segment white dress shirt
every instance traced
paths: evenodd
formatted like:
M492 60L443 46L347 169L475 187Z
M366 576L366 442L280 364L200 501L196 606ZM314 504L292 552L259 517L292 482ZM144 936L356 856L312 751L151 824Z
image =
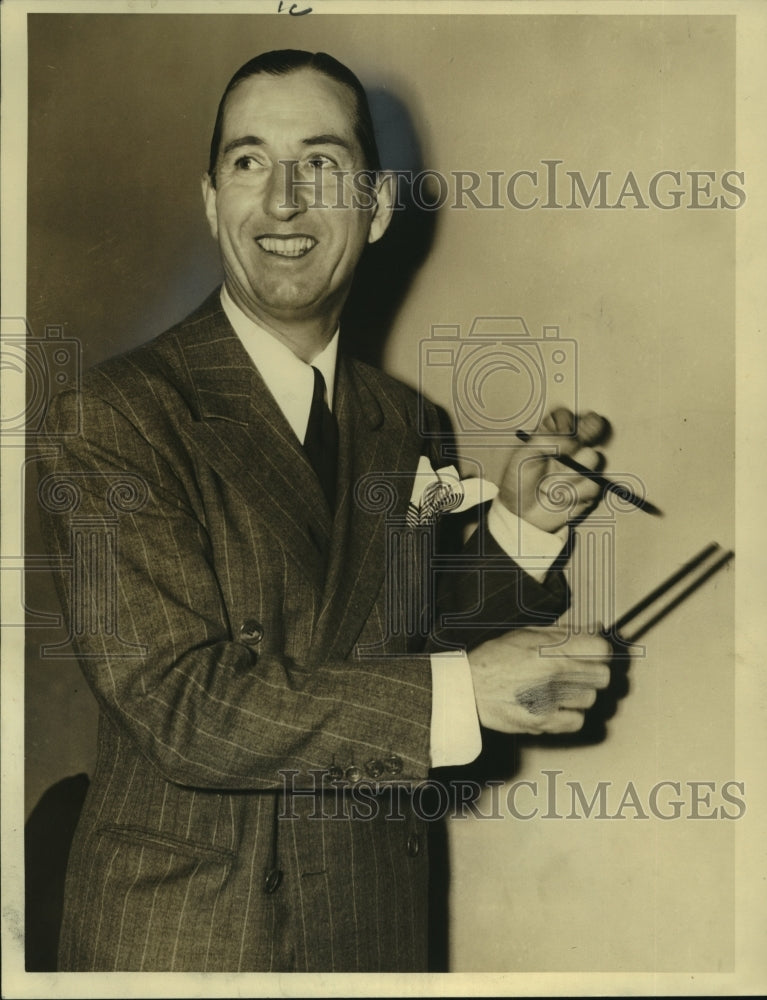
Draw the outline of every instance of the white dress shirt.
M245 314L234 302L223 284L220 297L223 310L298 439L303 442L306 434L314 386L312 367L317 367L323 375L327 389L327 402L332 411L339 336L338 329L329 343L310 365L301 360L284 344ZM457 651L431 654L432 688L432 707L430 749L432 767L466 764L475 759L481 751L481 736L468 657ZM541 582L566 541L567 529L552 535L518 518L496 499L492 503L488 516L488 529L501 547L526 572Z

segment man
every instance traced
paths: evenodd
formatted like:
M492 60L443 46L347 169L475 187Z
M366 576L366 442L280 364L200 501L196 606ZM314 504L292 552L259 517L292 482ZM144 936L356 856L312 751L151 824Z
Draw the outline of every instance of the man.
M116 573L106 597L98 592L98 558L85 560L71 587L60 581L82 667L100 705L99 755L69 864L60 965L65 970L349 971L426 970L426 826L408 803L408 792L437 765L468 762L480 751L480 723L507 733L573 731L609 677L607 643L584 637L580 657L540 657L541 624L551 624L567 605L560 573L527 574L504 553L511 537L537 532L554 555L562 544L549 536L565 519L538 504L538 482L552 468L545 435L511 457L487 524L466 544L471 568L451 573L430 612L430 635L390 630L392 590L387 559L387 518L404 519L418 466L441 457L419 434L417 397L407 387L337 352L338 319L364 246L383 237L391 216L389 179L379 169L367 103L356 77L329 56L290 51L261 55L238 71L221 100L203 191L207 216L221 252L226 282L190 317L149 344L87 373L80 393L63 394L52 404L51 427L64 448L41 482L41 495L72 498L68 511L115 555ZM605 423L593 414L576 425L562 410L548 422L562 448L593 467ZM63 513L46 515L51 545L69 552L74 520ZM364 489L372 474L399 484L389 507L371 502ZM109 630L83 628L88 608L114 596ZM475 606L480 591L482 631L440 625ZM416 573L400 576L394 599L409 607L419 594ZM592 482L576 478L578 516L593 506L598 494ZM477 584L476 559L491 560L495 570ZM458 640L469 655L443 652ZM556 627L544 636L552 643L565 634ZM441 417L426 406L431 431Z

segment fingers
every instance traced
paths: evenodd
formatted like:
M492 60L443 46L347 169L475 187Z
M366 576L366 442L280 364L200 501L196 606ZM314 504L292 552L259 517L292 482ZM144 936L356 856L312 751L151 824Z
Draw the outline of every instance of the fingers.
M584 637L576 641L577 655L545 658L537 677L529 675L524 684L519 685L514 692L514 701L525 714L525 731L532 733L560 733L577 731L582 727L586 711L595 705L598 691L608 686L612 675L607 664L610 653L609 643L601 637Z
M537 736L544 735L557 735L578 732L583 726L585 719L584 711L562 709L541 722L534 722L519 730L525 734Z
M603 684L590 684L584 680L582 684L554 680L516 693L516 702L525 714L526 719L522 727L524 731L534 734L576 732L582 727L586 711L593 707L597 699L597 690Z
M605 464L605 457L601 452L589 447L582 447L572 456L573 460L591 471L601 471Z
M597 699L597 692L607 687L611 679L611 673L607 663L611 654L611 648L607 640L599 636L583 636L576 640L570 639L572 656L551 658L552 672L538 682L515 692L517 702L528 715L529 732L553 734L575 732L582 728L586 711L593 707Z
M536 432L529 435L519 432L528 447L512 449L507 466L499 484L499 499L507 509L529 523L546 531L556 531L569 521L581 519L599 502L604 484L593 480L585 471L599 473L605 464L602 454L595 447L609 436L609 423L601 416L591 411L577 417L571 410L561 407L549 412ZM565 468L577 462L576 468Z
M575 415L568 409L560 407L547 414L541 424L541 428L545 431L551 434L570 436L574 436L575 433L576 421Z
M606 443L611 430L609 420L591 410L584 415L577 418L577 438L582 446L592 446Z
M571 687L570 692L564 692L560 695L559 702L559 706L560 710L572 709L582 711L588 710L595 704L597 696L597 692L595 688L589 688Z
M578 516L588 507L594 504L602 496L602 488L600 484L576 472L565 469L561 466L554 466L538 484L538 494L548 505L551 510L557 510L561 505L562 492L563 486L567 492L563 495L567 498L568 509L567 516L570 518Z
M518 629L483 643L468 654L479 719L484 726L504 732L537 734L575 731L581 727L584 713L594 705L598 691L608 686L611 676L609 666L612 656L612 647L603 636L590 634L573 635L565 627L548 627ZM567 639L567 653L557 653L557 647Z
M564 625L531 626L507 632L495 639L493 643L507 645L512 650L526 650L535 653L539 665L551 667L551 674L561 675L569 670L589 670L595 679L595 686L605 686L609 681L609 669L604 665L612 660L613 648L609 641L600 634L595 625L595 631L574 632ZM567 642L567 653L553 654L551 650ZM540 650L549 650L544 656L540 654Z
M580 420L578 427L578 435L561 441L558 446L559 453L567 456L583 468L593 472L602 472L607 461L602 453L584 442L598 442L603 434L604 419L595 413L590 413ZM585 476L574 478L571 471L567 477L569 484L575 488L577 497L572 516L579 517L590 507L594 506L601 497L602 489L600 484ZM561 425L569 427L569 420L564 420ZM556 478L557 470L550 473ZM556 485L552 483L552 488L556 490ZM562 468L554 466L555 470Z
M583 711L569 710L564 709L554 714L547 726L542 732L553 734L561 734L577 732L583 727L585 716Z
M541 423L540 430L530 435L531 440L543 443L546 437L567 438L573 441L577 447L592 447L606 443L611 433L611 425L605 417L592 411L577 415L565 408L561 407L548 413Z
M600 485L592 480L585 477L575 480L578 498L578 504L575 514L579 515L587 507L591 505L601 497L602 489ZM606 464L603 454L590 447L585 447L580 449L572 456L573 460L591 471L598 472L602 470Z
M607 442L611 432L609 421L604 417L592 411L577 416L565 408L557 408L544 419L541 426L551 436L556 435L558 445L563 453L572 456L582 448L591 448ZM550 439L547 443L552 443Z
M568 457L590 471L601 472L605 465L605 457L594 446L605 442L610 432L609 422L602 416L592 411L577 417L568 409L558 408L549 413L540 426L544 434L538 433L531 436L530 443L542 449L556 448L556 454L546 456L555 459L557 454ZM583 507L588 506L601 494L599 485L586 477L577 481L578 503ZM527 471L539 474L538 468Z
M546 716L564 709L573 709L584 710L590 708L596 700L596 686L584 681L582 684L565 681L554 678L549 681L525 687L516 691L516 700L532 716Z

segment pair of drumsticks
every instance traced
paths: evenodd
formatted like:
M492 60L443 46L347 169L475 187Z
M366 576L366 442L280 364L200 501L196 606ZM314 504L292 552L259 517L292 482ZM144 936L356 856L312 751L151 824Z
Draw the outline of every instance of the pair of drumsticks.
M605 633L622 644L631 645L637 641L724 566L734 557L734 550L723 551L718 543L712 542L618 618ZM647 618L636 623L629 635L625 629L645 612L649 614ZM677 592L671 593L679 585Z
M723 551L719 543L712 542L661 583L614 622L612 626L603 631L613 639L625 645L633 644L734 558L734 550ZM646 499L635 494L622 484L617 483L582 465L568 455L555 455L556 461L597 484L603 492L612 492L622 500L654 516L662 516L662 511ZM624 630L645 612L649 615L636 626L630 635ZM520 429L516 437L525 442L530 441L532 435Z

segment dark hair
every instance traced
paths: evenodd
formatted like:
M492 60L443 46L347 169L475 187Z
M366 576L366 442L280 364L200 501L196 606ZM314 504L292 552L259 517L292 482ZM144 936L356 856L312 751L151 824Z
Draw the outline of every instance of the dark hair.
M227 85L219 104L211 142L208 173L214 186L216 179L216 168L222 135L225 106L229 94L244 80L252 76L264 73L277 76L287 74L303 68L313 69L346 86L352 91L355 99L354 131L362 149L365 169L379 171L381 167L367 96L359 80L353 72L333 57L323 52L313 53L304 50L284 49L263 53L250 60L238 69Z

